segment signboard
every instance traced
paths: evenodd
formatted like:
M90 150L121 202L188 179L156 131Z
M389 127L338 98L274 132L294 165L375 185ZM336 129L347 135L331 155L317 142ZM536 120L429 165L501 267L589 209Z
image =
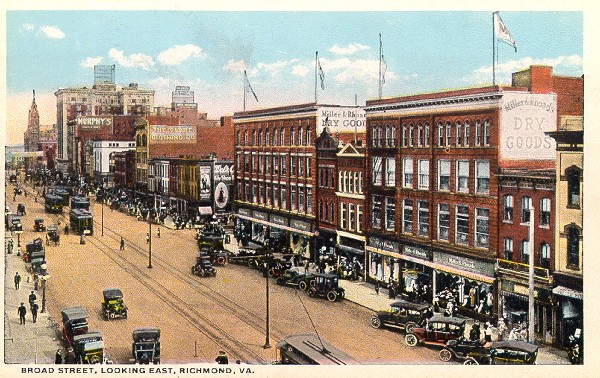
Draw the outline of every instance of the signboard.
M554 160L556 156L556 144L553 138L544 134L545 132L557 130L556 94L535 94L504 92L500 104L500 153L501 159L514 160Z
M104 83L115 84L115 65L94 65L94 84L100 84Z
M216 209L221 210L225 210L225 209L229 202L229 191L228 187L225 183L221 182L216 185L214 196Z
M212 183L211 165L199 165L199 197L201 201L211 201Z
M398 253L399 251L400 246L398 242L391 241L382 239L375 237L371 237L368 241L368 245L371 247L381 250Z
M494 277L494 263L485 262L472 259L465 257L448 254L434 251L433 258L433 262L442 265L478 274L481 274L490 277Z
M185 143L196 144L196 127L187 125L172 126L162 125L150 125L149 129L150 141L152 143Z
M403 253L404 255L416 257L422 259L431 261L431 254L429 250L427 250L407 245L403 245Z
M311 231L311 225L308 223L303 221L292 219L290 221L290 226L293 228L305 231Z
M214 182L221 182L227 184L232 184L233 180L233 163L218 163L218 162L214 164Z
M255 211L254 210L252 214L254 218L266 221L268 221L268 214L263 212Z
M238 212L239 214L247 216L251 216L251 211L250 209L240 208L239 207Z
M233 189L233 163L230 161L222 161L220 162L215 162L213 166L213 180L215 185L214 198L216 211L226 212L231 210L230 199L231 198L230 193Z
M280 225L287 226L287 218L277 215L271 214L270 219L272 223Z
M43 157L43 151L37 151L25 152L22 151L18 152L12 152L12 157L18 157L22 158L33 157Z
M320 133L324 127L328 127L331 132L338 132L345 131L352 132L356 131L365 133L366 129L366 114L365 110L359 107L319 107L317 111L317 133Z
M76 118L76 123L79 130L84 131L89 131L98 130L102 128L109 128L111 133L112 133L113 120L112 116L81 116Z

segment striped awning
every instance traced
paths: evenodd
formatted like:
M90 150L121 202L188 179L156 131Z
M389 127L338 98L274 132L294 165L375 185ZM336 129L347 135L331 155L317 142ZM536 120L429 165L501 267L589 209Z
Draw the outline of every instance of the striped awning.
M314 233L289 227L290 226L286 226L278 224L277 224L263 220L240 214L236 214L238 218L247 220L265 225L275 228L281 229L296 233L302 234L310 237L314 236Z
M558 295L564 296L580 300L583 300L583 292L572 289L562 286L558 286L552 289L553 294Z

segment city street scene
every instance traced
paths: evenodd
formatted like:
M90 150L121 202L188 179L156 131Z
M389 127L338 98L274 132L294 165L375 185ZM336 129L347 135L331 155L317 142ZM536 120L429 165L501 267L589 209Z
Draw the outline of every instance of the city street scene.
M584 365L583 266L583 12L462 11L458 12L351 12L45 11L7 10L4 277L4 366L14 373L151 374L283 374L288 365L377 365L380 375L398 374L397 365L466 368L459 365ZM358 371L339 370L353 377Z

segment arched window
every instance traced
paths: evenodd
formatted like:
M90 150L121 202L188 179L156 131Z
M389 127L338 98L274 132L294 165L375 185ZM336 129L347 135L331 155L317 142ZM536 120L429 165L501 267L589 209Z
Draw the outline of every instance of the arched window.
M278 143L278 136L277 129L274 129L273 132L272 143L270 143L274 146L276 146Z
M402 147L406 147L408 145L408 141L407 126L406 124L402 124Z
M142 146L141 141L141 135L138 134L136 140L136 145L140 147Z
M484 120L483 135L483 142L485 146L489 146L490 145L491 137L491 130L489 118Z
M481 122L480 120L476 120L475 123L475 145L478 146L482 145L482 127Z
M282 146L286 145L285 140L285 131L283 127L280 130L280 145Z
M246 129L244 132L244 145L248 145L248 132Z
M257 135L258 133L258 138L257 145L259 146L263 145L263 138L262 131L263 130L259 129Z
M539 266L548 269L550 268L550 244L544 242L540 244L539 253Z
M568 206L575 207L580 207L580 191L581 171L577 166L573 166L568 168L567 168L565 172L568 184Z
M452 127L450 121L447 121L446 124L446 136L445 134L446 139L445 144L446 146L450 146L451 142L451 131Z
M256 137L256 130L253 129L252 131L251 140L251 145L255 145Z
M148 135L144 134L142 136L142 146L145 147L147 146L147 136Z
M430 144L430 126L429 122L427 122L425 123L424 136L424 144L425 146L429 146Z
M265 132L265 136L264 143L265 145L269 145L271 140L270 139L270 134L269 129L266 129Z
M295 145L295 131L293 127L292 127L290 131L290 145Z
M444 144L444 131L443 124L442 122L438 122L437 126L438 140L438 144L437 142L438 147L442 147Z
M306 136L305 141L306 139L306 145L309 146L310 146L312 142L311 139L311 130L309 126L307 126L306 129Z
M413 146L414 131L414 127L412 123L409 123L409 126L408 131L409 129L408 136L408 146L411 147Z
M302 146L303 144L304 146L304 141L303 128L300 126L298 129L298 145Z
M579 230L576 226L572 226L568 228L567 235L567 266L572 269L579 269L579 264L580 234Z
M457 136L455 138L456 142L456 146L461 146L462 144L463 131L461 122L460 121L456 121L455 125L456 131L455 135Z
M469 121L465 121L463 126L464 132L464 146L467 147L469 146L469 139L470 129L470 125Z
M236 133L236 145L240 145L240 138L241 132L239 129Z

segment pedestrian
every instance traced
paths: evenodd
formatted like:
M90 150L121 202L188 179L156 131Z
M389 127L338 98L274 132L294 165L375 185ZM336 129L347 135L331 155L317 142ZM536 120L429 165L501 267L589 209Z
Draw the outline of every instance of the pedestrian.
M160 229L161 228L157 227L157 237L160 238L161 236L160 237L161 233L160 235Z
M64 360L64 363L67 364L75 364L77 363L77 359L74 352L73 348L69 347L67 350Z
M379 291L380 287L379 285L379 281L376 281L375 285L375 289L376 295L379 295Z
M60 238L58 232L54 240L55 244L55 246L58 246L59 244Z
M11 238L8 242L8 247L7 245L8 250L8 254L12 254L13 246L14 244L12 239Z
M64 233L66 235L70 234L69 233L69 228L68 223L66 226L65 224Z
M58 349L55 355L55 364L62 364L63 359L62 354L62 353L61 349Z
M469 340L472 341L479 341L481 336L480 327L480 325L478 321L476 319L469 333Z
M36 301L37 297L33 290L32 290L30 294L28 300L29 298L29 302L30 306Z
M215 361L219 364L228 364L228 358L225 352L224 351L220 351L218 356L215 359Z
M394 291L395 291L394 287L394 283L390 281L390 283L388 289L389 299L393 299L395 298L395 294Z
M50 244L50 240L48 235L46 235L46 245L49 246Z
M22 301L20 305L18 308L18 312L20 319L20 324L24 325L25 323L25 316L27 312L23 302Z
M34 323L36 323L38 310L39 307L37 303L33 302L31 305L30 309L32 314L33 322Z
M125 245L124 240L121 236L120 243L120 249L122 252L125 248Z
M21 277L19 273L17 271L14 277L15 289L19 290L19 286L21 281Z
M492 341L492 328L488 321L484 326L484 335L486 343Z

